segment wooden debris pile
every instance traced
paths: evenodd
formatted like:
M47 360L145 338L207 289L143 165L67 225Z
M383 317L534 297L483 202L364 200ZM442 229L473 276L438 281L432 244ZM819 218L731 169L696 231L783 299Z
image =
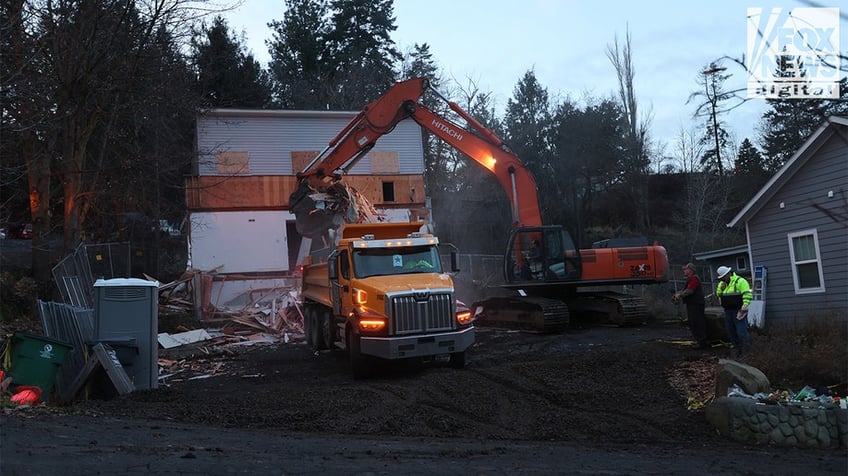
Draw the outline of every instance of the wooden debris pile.
M303 315L296 287L281 287L249 290L226 305L218 307L209 300L205 299L201 306L203 316L199 323L195 317L192 285L197 270L188 270L177 280L159 285L159 308L160 322L170 316L184 316L181 325L177 326L177 330L188 331L196 327L217 328L217 336L214 345L242 344L246 342L285 342L304 340ZM151 281L155 279L147 276Z

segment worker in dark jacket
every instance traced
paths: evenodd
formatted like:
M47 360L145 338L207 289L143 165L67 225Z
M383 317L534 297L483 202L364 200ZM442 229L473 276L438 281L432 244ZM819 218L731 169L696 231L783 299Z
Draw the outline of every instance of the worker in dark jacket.
M731 357L741 357L750 350L751 345L748 330L747 314L749 305L754 296L747 280L732 272L731 268L727 266L720 266L717 270L717 276L719 280L715 293L724 309L726 330L733 346L731 350Z
M673 301L678 302L682 301L686 304L688 324L693 337L699 348L706 349L711 347L707 341L706 330L705 305L705 299L700 280L696 273L695 267L693 263L688 263L682 267L687 281L684 289L674 294Z

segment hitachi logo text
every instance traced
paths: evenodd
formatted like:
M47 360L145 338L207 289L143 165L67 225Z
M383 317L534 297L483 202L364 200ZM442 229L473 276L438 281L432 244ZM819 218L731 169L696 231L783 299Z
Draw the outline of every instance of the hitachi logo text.
M450 136L456 139L461 141L463 139L463 135L458 131L452 128L437 120L433 120L432 125L438 129L444 132Z

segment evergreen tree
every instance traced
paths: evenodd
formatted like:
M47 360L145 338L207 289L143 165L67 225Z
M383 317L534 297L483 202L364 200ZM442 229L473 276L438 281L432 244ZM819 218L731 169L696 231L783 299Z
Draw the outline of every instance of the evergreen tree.
M803 144L816 129L831 115L848 116L848 79L843 77L840 81L841 100L784 98L766 100L770 109L764 113L759 124L760 144L765 154L765 169L771 173L776 172ZM793 76L797 58L785 55L780 55L776 76L783 77ZM806 77L807 73L803 70L800 77Z
M537 187L547 190L558 190L560 182L553 172L551 152L551 142L552 114L548 92L538 81L533 71L529 69L515 86L512 97L508 99L503 124L505 131L505 140L519 158L530 171L537 183ZM544 216L559 208L560 204L557 198L558 193L547 193L540 204Z
M420 44L416 43L403 62L401 74L403 80L421 77L429 78L431 86L438 90L440 88L442 80L439 72L439 68L430 50L430 46L426 43Z
M734 172L732 180L733 194L728 204L730 212L734 214L744 206L759 190L768 180L771 175L766 169L763 155L748 138L745 138L739 147L734 164Z
M424 147L425 175L427 190L427 196L432 197L446 193L451 189L453 164L456 160L456 153L454 149L425 129L421 127L422 141ZM428 79L432 88L439 91L442 82L438 66L434 60L428 44L415 44L405 59L402 66L402 80L424 77ZM431 95L425 94L420 98L420 102L429 109L443 116L448 113L448 106L441 100Z
M705 171L715 171L720 175L724 174L726 169L725 164L727 157L727 149L729 142L729 135L726 130L726 126L721 117L726 110L724 103L734 97L733 93L724 90L723 84L731 76L723 72L727 69L716 63L712 63L704 68L698 78L698 83L704 90L691 94L689 99L702 98L701 102L696 109L695 116L704 118L705 124L705 129L700 141L706 147L700 162Z
M192 40L193 56L197 71L198 88L208 107L237 108L267 108L271 102L270 82L268 75L250 53L245 52L245 48L240 40L230 33L227 23L221 16L217 16L208 28L204 25Z
M271 58L269 69L272 80L275 102L278 107L290 109L323 109L327 107L333 90L329 83L333 70L327 38L330 30L329 15L329 8L326 0L286 0L283 20L269 23L274 32L273 39L268 42Z
M392 0L332 0L330 5L333 11L331 19L331 28L327 36L330 62L333 68L331 82L334 89L332 97L328 98L330 107L337 109L359 110L367 103L378 98L396 82L398 75L394 67L402 58L390 36L391 32L396 29Z
M575 240L582 244L585 239L584 230L599 221L595 212L596 200L604 199L611 187L621 186L624 179L621 163L622 157L621 152L626 142L626 124L621 107L613 99L596 100L588 97L586 106L582 108L569 101L563 102L557 109L554 119L553 143L555 148L552 176L563 182L564 193L560 198L560 206L554 208L562 217L550 217L553 223L572 224ZM539 190L546 199L552 195L552 190Z
M765 173L765 166L762 154L751 142L748 138L745 138L740 145L734 165L734 173L737 175L745 175L749 174L756 175L761 175Z

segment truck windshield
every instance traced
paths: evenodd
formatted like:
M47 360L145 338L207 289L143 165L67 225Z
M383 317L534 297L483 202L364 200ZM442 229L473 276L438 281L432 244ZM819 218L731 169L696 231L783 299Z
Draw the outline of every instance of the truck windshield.
M382 275L392 275L418 273L441 273L442 269L437 248L433 246L417 246L415 247L391 248L366 248L355 249L353 253L353 266L356 277L361 278Z

